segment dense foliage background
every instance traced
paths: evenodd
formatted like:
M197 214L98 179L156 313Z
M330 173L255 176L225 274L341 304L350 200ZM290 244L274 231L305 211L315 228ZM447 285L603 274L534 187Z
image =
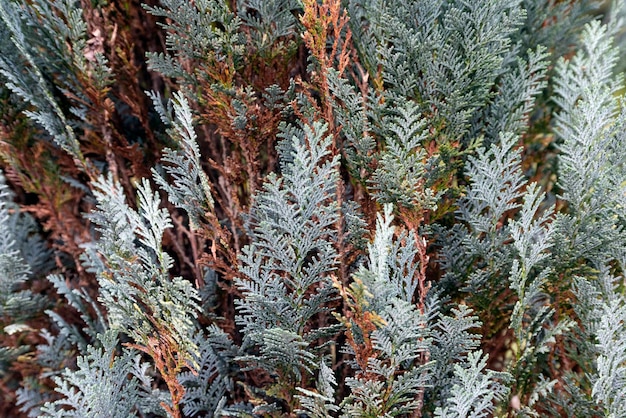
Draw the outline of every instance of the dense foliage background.
M153 416L460 417L509 416L626 417L626 115L622 75L625 4L579 0L117 0L3 0L0 9L0 416L149 417Z

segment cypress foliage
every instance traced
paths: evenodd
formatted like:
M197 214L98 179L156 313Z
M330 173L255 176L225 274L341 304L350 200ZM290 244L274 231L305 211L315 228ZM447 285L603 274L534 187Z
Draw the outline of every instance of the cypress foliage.
M101 0L7 0L0 2L0 368L0 415L20 417L489 417L626 417L626 120L622 42L626 4L619 0L604 5L592 0L420 0Z

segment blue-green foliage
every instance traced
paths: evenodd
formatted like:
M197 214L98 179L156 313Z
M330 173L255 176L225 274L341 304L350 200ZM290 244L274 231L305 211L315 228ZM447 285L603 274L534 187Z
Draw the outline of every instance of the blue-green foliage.
M331 135L326 135L326 125L315 122L310 125L305 125L291 137L286 137L284 149L290 150L290 155L283 155L287 161L283 163L281 177L270 173L263 188L255 197L250 213L251 244L245 247L241 256L242 265L240 269L245 278L235 280L243 296L236 304L239 313L236 319L244 335L244 349L258 347L261 355L245 355L242 360L255 363L271 372L281 370L289 375L300 377L303 368L307 371L315 366L314 357L308 347L311 342L328 333L328 329L306 329L311 317L328 309L327 304L333 297L331 275L336 268L338 256L333 245L339 208L334 198L336 183L338 179L338 157L330 155Z
M369 416L404 416L425 409L425 404L432 405L443 404L446 399L460 408L474 408L481 413L493 410L492 400L503 398L508 389L502 384L510 379L510 375L489 370L483 372L484 362L479 366L475 365L481 354L471 355L479 345L479 335L470 332L481 325L468 307L461 305L449 316L440 312L440 304L433 300L426 307L426 313L421 312L411 300L420 280L419 271L418 248L415 242L418 237L413 233L394 236L392 205L386 205L384 215L378 215L375 239L368 247L369 259L354 275L358 287L364 296L363 308L378 317L376 329L369 335L375 355L369 358L365 370L353 361L357 376L345 378L351 393L337 405L332 398L332 388L337 384L324 363L320 368L316 392L300 388L298 397L305 410L317 416L340 410L342 417ZM481 393L471 399L455 399L454 388L470 385L477 380L490 389L488 394ZM357 322L351 321L349 326L357 344L363 344L366 330L360 329ZM354 355L354 351L349 348L348 353Z
M428 137L427 121L421 117L419 108L413 101L408 101L404 106L397 109L398 115L390 116L383 119L383 123L388 130L386 150L380 155L379 164L373 175L371 182L374 197L381 203L395 203L410 208L435 209L438 197L430 188L426 187L427 178L426 157L426 152L421 143Z
M223 330L216 326L212 326L205 332L198 332L194 339L198 347L198 353L194 355L193 361L197 366L197 371L185 371L179 375L179 380L186 388L183 400L183 411L186 416L203 416L212 417L220 407L220 402L225 400L228 393L234 391L234 384L231 375L238 349Z
M360 56L372 78L382 68L381 76L387 87L386 92L391 98L406 97L418 99L422 112L429 114L435 109L433 124L446 123L443 131L448 138L458 138L467 128L472 114L490 98L490 91L501 72L513 44L511 38L524 21L525 12L520 3L500 0L477 2L444 2L436 0L410 3L400 1L384 2L376 0L354 0L349 2L348 9L352 17L351 22Z
M169 181L154 169L152 171L155 180L167 194L169 201L174 205L185 210L189 217L192 228L198 228L200 220L207 212L213 209L214 204L208 179L200 164L200 154L194 129L192 113L187 101L182 95L177 94L172 102L173 113L163 105L158 94L149 93L163 123L172 127L168 130L169 136L179 144L180 152L168 148L164 150L163 163L167 163L163 170L171 177Z
M77 370L66 370L61 377L55 378L58 392L63 395L61 399L51 403L47 403L42 409L41 417L134 417L151 411L150 400L143 400L150 397L151 378L148 373L149 364L141 362L140 355L124 349L121 355L116 355L116 349L118 340L115 332L109 331L100 336L102 348L88 347L86 355L77 357Z
M626 337L626 331L623 326L624 311L623 278L625 238L624 233L624 197L626 192L624 180L624 140L626 136L626 116L620 103L616 98L622 78L613 75L619 53L611 43L617 26L616 21L606 27L593 22L586 26L581 38L583 47L570 61L561 60L558 64L557 100L563 111L557 115L557 131L561 139L560 146L561 181L564 197L571 205L571 212L558 218L556 224L556 238L563 243L555 253L563 264L574 269L582 258L593 269L589 271L578 268L573 281L573 288L580 305L574 307L581 325L577 331L580 355L594 358L593 362L581 362L593 386L592 399L607 416L624 416L624 373L623 342ZM616 2L616 7L624 7L624 2ZM612 266L619 265L617 272Z
M559 181L563 191L563 197L570 204L570 213L559 220L559 238L566 237L562 257L576 260L582 257L588 260L594 268L600 269L613 258L623 265L626 238L622 227L624 220L623 206L624 202L625 149L623 145L625 115L620 114L619 103L615 98L623 78L612 75L618 58L618 52L612 45L612 35L607 27L594 22L586 27L582 35L582 48L570 61L560 60L557 65L556 94L555 100L563 110L557 115L556 126L560 140L559 147L561 151L559 158L560 168Z
M450 396L452 386L458 380L454 375L454 369L457 364L463 364L468 353L475 351L480 345L480 335L475 332L481 325L478 319L466 305L460 305L456 308L452 308L450 313L446 315L442 313L434 300L429 315L432 340L432 345L429 349L429 357L433 360L431 385L426 392L426 398L432 405L439 406Z
M36 222L28 215L20 213L18 207L12 201L12 194L6 184L2 171L0 171L0 232L0 289L0 334L12 335L32 331L26 321L41 313L48 302L43 295L35 294L30 290L24 288L28 280L48 271L50 267L50 254L38 234ZM19 355L29 351L29 347L25 345L20 347L0 346L0 375L4 374L13 360Z
M343 74L331 69L322 77L300 77L304 67L293 68L289 86L263 82L241 69L251 62L277 64L302 52L300 15L307 4L292 0L184 1L166 0L145 7L165 30L165 53L147 53L148 68L176 81L179 89L165 106L158 93L148 93L172 143L151 173L163 196L190 221L177 248L182 259L192 239L195 252L231 251L238 265L208 265L209 286L196 290L187 278L171 276L176 263L163 242L169 228L186 228L186 220L174 222L148 179L128 181L125 190L112 172L91 183L93 239L83 245L82 266L99 285L97 298L58 271L47 278L54 289L77 314L73 321L57 310L49 310L50 330L42 329L34 361L56 385L54 395L40 382L26 379L17 393L22 410L31 416L114 417L164 415L167 406L187 416L266 416L351 417L626 416L626 300L623 293L626 264L626 118L622 77L615 74L620 56L613 39L623 27L618 0L604 25L585 12L597 6L595 1L517 0L451 1L345 0L356 59ZM113 76L103 55L84 57L89 34L82 10L72 1L0 2L0 75L8 88L25 102L27 117L42 126L54 143L87 168L75 131L82 128L88 104L75 74L87 75L100 90L112 85ZM0 337L31 331L28 321L43 310L46 299L26 289L29 279L47 274L53 266L34 219L18 211L0 173ZM202 155L203 147L219 149L226 162L242 144L216 140L226 128L243 135L264 109L280 118L275 172L249 176L227 197L217 188L224 173ZM179 405L171 405L143 352L174 347L175 376L162 376L171 390L173 378L185 390ZM527 148L552 139L548 179L539 183ZM215 234L230 200L239 200L246 217L227 225L242 249L230 248L227 234ZM202 105L224 105L231 124L207 120ZM217 311L230 303L229 319L201 311L200 291ZM0 361L8 363L31 348L0 347ZM331 97L318 98L316 80L327 80ZM273 169L274 149L263 149L259 158ZM319 103L331 105L334 121L323 120ZM201 144L193 122L199 113L205 125ZM66 92L69 100L62 109L53 92ZM496 341L506 345L492 356L487 344ZM205 96L224 92L224 102Z
M592 394L595 400L601 404L609 417L624 417L626 412L626 304L623 297L604 303L601 312L601 319L597 329L597 349L598 353L597 364L597 376L594 382Z
M87 24L83 18L82 9L76 6L73 0L54 2L43 0L37 0L29 3L3 2L0 6L0 35L3 39L3 46L0 50L0 73L6 80L6 86L31 107L25 113L32 121L42 126L58 146L66 151L79 162L79 167L84 168L86 163L74 130L83 124L89 100L84 95L77 79L79 74L92 80L97 88L103 89L114 81L105 57L101 52L95 52L91 62L84 53L87 43ZM69 112L64 111L54 95L55 88L66 92L75 99ZM52 80L47 74L56 74Z
M20 215L18 207L12 203L12 195L5 183L4 174L0 170L0 231L3 231L0 238L0 315L5 327L5 332L9 332L7 327L12 326L15 332L19 332L20 322L42 311L46 299L41 295L34 294L29 290L23 290L22 287L32 275L34 270L45 271L49 263L49 253L36 234L36 226L28 215ZM37 250L42 251L38 255Z
M337 412L340 408L335 404L334 395L337 382L332 369L327 366L325 362L322 362L319 367L319 373L316 385L316 391L309 390L299 387L296 389L302 394L296 395L300 402L301 408L298 412L304 413L313 418L323 418L328 416L332 413Z
M300 2L293 0L237 0L237 9L241 11L240 17L245 25L251 29L250 34L253 46L262 54L272 53L272 47L278 42L283 41L287 38L296 34L297 18L295 12L301 8Z
M215 62L235 65L241 60L244 53L244 36L239 30L242 23L241 19L230 10L225 2L213 0L203 0L195 2L171 0L163 0L160 6L144 6L151 14L168 18L168 22L161 25L167 31L166 46L171 53L194 64L190 72L172 55L161 53L151 52L147 53L147 63L150 69L158 72L168 77L176 78L183 88L193 91L201 79L206 79L210 82L214 82L210 70Z
M394 239L392 205L386 205L384 216L378 215L375 239L368 247L369 262L355 273L355 279L363 285L366 293L366 309L379 316L380 325L371 334L372 346L377 355L368 359L367 367L363 370L355 364L357 371L356 376L345 379L352 393L341 403L345 416L395 416L411 413L421 407L424 388L430 381L432 363L428 362L429 349L432 342L426 316L411 302L420 278L416 239L420 239L414 233L404 234ZM354 323L350 325L353 333L357 332L358 324Z
M451 396L447 399L443 408L436 408L435 417L448 418L477 417L477 418L490 416L494 409L494 400L504 400L510 390L504 385L509 381L509 375L505 373L500 373L489 370L485 373L481 373L486 365L486 358L482 356L482 351L468 354L467 367L455 365L455 377L458 382L451 387Z
M173 260L162 247L163 232L171 226L169 215L160 205L158 194L154 193L145 179L138 188L138 211L128 207L120 185L110 178L101 177L95 185L94 193L98 203L97 210L89 216L102 236L85 250L84 266L97 275L100 286L100 301L106 309L110 328L129 334L138 344L146 344L156 329L167 333L181 346L183 357L191 356L197 349L192 337L194 330L193 320L197 312L197 293L188 281L181 278L171 278L169 272L173 265Z

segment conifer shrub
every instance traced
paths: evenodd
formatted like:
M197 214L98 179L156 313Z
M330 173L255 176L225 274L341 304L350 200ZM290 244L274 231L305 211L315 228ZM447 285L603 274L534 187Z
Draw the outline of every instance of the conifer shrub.
M622 51L626 5L618 0L609 5L589 0L118 0L0 0L0 417L626 417L626 119Z

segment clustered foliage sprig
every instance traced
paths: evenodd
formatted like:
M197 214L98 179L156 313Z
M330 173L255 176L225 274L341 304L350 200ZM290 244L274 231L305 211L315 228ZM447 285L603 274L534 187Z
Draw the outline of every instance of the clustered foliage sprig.
M303 125L302 129L291 137L286 136L284 148L292 150L289 160L282 165L282 178L270 174L264 187L255 197L250 219L251 244L243 249L241 271L246 278L235 281L244 298L236 303L239 314L236 319L244 334L243 348L258 346L261 355L244 356L245 361L254 361L271 373L285 373L284 379L294 376L300 381L303 369L310 373L315 356L307 349L308 345L328 332L324 327L310 327L312 317L328 310L333 294L331 275L336 268L338 255L333 245L335 223L338 216L339 207L333 199L338 175L338 156L329 155L333 137L327 134L327 126L315 122L311 125Z
M349 0L134 0L89 2L38 0L7 0L0 5L0 169L0 264L0 391L9 404L0 406L0 415L49 416L427 417L548 416L619 417L626 407L625 300L626 115L617 36L623 31L624 1L615 0L604 19L597 14L598 2L583 0L453 1Z

